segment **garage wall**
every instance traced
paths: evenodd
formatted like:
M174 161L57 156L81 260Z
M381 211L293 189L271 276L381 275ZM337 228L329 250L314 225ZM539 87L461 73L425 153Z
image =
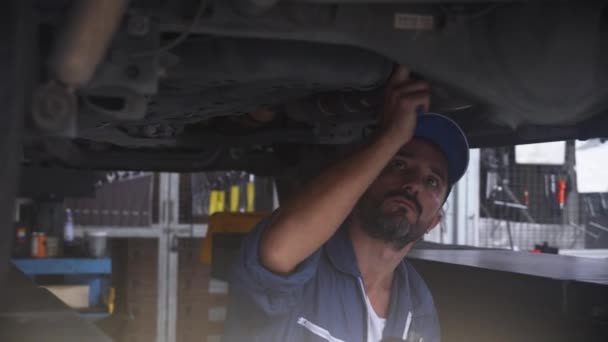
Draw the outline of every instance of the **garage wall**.
M157 299L158 287L157 289L158 239L128 239L128 253L126 277L127 281L126 307L129 318L125 339L128 342L147 342L156 340Z
M210 267L202 264L199 260L202 239L180 239L179 271L178 304L177 341L191 342L217 342L222 333L228 299L227 288L223 283L210 280Z
M180 239L179 246L177 333L177 342L217 342L222 333L228 299L226 283L210 280L210 267L200 263L199 256L202 239ZM126 294L127 312L130 317L125 334L124 342L144 342L155 341L156 335L157 305L157 267L158 243L156 239L128 239L128 257L126 270L127 286Z

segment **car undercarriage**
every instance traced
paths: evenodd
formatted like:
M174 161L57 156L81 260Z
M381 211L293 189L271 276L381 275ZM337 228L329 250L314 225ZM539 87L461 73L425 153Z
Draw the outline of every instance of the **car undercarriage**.
M604 136L607 125L608 93L605 38L608 31L608 8L602 2L510 2L392 1L185 1L115 1L96 9L92 2L38 1L34 17L36 43L33 48L39 53L30 120L26 135L25 161L31 164L91 168L190 170L241 168L272 174L290 164L290 160L318 159L330 152L359 142L372 134L382 105L383 86L396 64L407 64L417 77L432 82L432 111L449 115L462 126L474 147Z

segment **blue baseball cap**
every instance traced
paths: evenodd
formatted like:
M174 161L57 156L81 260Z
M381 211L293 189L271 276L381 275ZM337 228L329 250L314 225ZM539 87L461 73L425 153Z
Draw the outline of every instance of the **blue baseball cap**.
M434 113L425 113L417 116L417 122L413 137L424 139L436 145L444 154L447 160L448 166L448 195L452 187L465 173L469 163L469 145L466 136L460 127L451 119L443 115Z

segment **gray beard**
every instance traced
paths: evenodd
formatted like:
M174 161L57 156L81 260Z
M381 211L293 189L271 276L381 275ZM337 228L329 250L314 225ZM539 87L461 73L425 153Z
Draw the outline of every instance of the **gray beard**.
M358 217L361 219L362 227L365 233L372 238L380 240L390 244L396 251L400 250L410 243L418 240L424 235L424 231L421 226L419 219L414 223L409 223L404 215L399 217L393 217L384 215L379 208L369 209L360 208Z

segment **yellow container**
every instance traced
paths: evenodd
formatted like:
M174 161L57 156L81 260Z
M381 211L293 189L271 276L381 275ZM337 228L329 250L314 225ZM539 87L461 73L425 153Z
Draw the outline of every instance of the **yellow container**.
M217 213L209 218L208 227L205 239L203 240L200 259L203 264L210 265L212 261L212 257L213 235L216 233L239 233L246 234L259 222L265 217L269 215L269 213Z

